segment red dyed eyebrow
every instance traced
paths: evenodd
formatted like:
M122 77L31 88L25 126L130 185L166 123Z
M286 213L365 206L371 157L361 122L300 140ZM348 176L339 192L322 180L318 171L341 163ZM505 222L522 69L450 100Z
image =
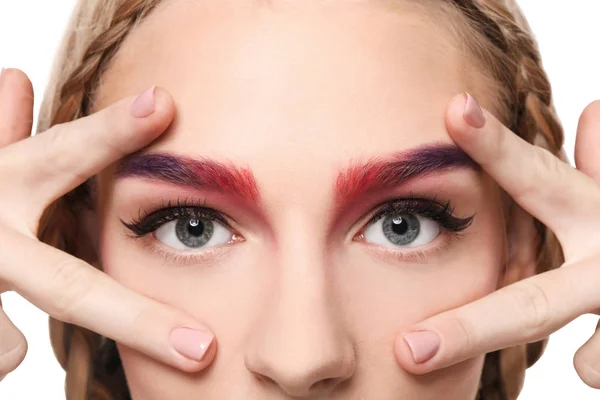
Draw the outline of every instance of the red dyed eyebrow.
M194 188L228 193L254 203L258 203L259 193L255 179L251 170L206 159L196 159L165 153L147 153L143 154L133 154L123 159L117 167L116 180L128 177L138 177L152 179Z
M481 167L456 145L443 143L439 144L431 144L404 152L397 153L389 159L384 160L376 158L360 164L356 164L339 173L335 186L336 205L339 207L369 192L391 188L401 185L412 178L446 170L460 168L467 168L479 171Z
M339 173L335 183L335 199L338 207L343 205L369 192L396 187L415 177L457 168L467 168L478 171L482 168L457 146L450 144L431 144L426 146L395 154L389 159L375 158L363 163L353 165ZM144 154L133 154L121 160L117 167L116 178L137 177L152 179L189 187L228 193L256 204L259 200L259 192L253 173L248 169L207 159L196 159L165 153L146 153Z

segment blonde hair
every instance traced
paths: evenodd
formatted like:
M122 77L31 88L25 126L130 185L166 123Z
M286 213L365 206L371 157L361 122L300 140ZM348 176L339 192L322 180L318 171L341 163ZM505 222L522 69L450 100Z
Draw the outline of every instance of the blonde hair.
M449 11L451 30L457 35L458 41L472 56L497 89L500 113L504 123L528 142L541 146L560 157L563 143L563 133L552 103L551 87L542 65L537 45L522 12L513 0L429 0L439 10ZM79 0L56 58L50 84L47 89L40 113L38 132L43 132L53 125L68 122L89 114L92 101L102 75L114 55L131 30L162 1L158 0ZM86 329L50 318L50 332L52 345L57 359L66 372L65 390L67 399L121 400L130 398L119 356L114 342ZM75 224L82 210L94 210L90 199L94 178L59 199L46 210L40 223L39 236L41 240L90 262L90 247L79 224ZM486 356L478 399L483 400L499 400L516 399L523 385L525 370L539 359L548 339L536 343L519 346L490 353ZM554 235L536 220L539 241L536 256L536 272L540 273L557 267L564 261L561 249Z

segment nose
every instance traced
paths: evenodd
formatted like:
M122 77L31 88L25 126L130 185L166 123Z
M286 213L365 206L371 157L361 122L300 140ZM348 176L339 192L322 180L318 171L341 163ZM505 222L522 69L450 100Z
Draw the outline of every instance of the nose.
M354 347L348 331L344 327L340 304L338 305L326 272L321 263L296 254L276 275L273 287L277 289L265 297L263 312L255 326L250 346L245 358L246 368L264 384L295 397L326 395L352 376L355 368L355 356Z

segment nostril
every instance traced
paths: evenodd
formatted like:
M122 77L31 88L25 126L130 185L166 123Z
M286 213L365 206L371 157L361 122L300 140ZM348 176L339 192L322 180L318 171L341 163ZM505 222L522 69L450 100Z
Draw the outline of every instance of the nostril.
M256 373L258 374L254 374L255 379L256 379L262 384L273 385L278 386L277 382L268 376L262 374Z
M267 375L259 373L254 373L254 379L262 385L273 386L282 388L286 393L295 395L304 396L310 393L323 393L330 392L343 382L347 380L340 377L325 378L317 381L311 385L303 388L294 387L293 385L285 385Z
M341 380L340 378L326 378L316 382L310 386L310 391L317 391L326 389L330 389L338 384Z

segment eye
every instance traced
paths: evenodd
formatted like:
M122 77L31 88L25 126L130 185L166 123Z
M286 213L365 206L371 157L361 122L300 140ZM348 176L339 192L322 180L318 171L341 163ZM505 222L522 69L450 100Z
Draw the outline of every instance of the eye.
M232 228L224 214L210 208L205 207L201 201L191 201L186 199L182 202L179 198L175 206L170 201L154 211L150 212L140 210L140 217L128 223L122 220L121 221L127 229L133 233L132 238L138 239L150 234L158 241L173 249L180 250L202 249L217 246L223 244L243 241L242 237Z
M454 209L449 201L444 204L428 199L410 197L405 199L399 199L388 201L379 206L360 233L357 237L362 241L393 249L404 248L413 248L427 245L443 234L447 234L456 236L469 227L475 217L460 218L454 215Z
M160 227L153 233L157 240L174 249L181 250L199 249L205 247L210 247L230 242L233 238L234 233L222 224L215 220L211 220L206 218L188 217L167 222Z
M409 214L391 214L380 218L368 226L363 233L364 239L368 242L383 246L387 246L391 245L401 247L416 247L425 245L433 241L441 232L440 226L437 222L419 215Z

